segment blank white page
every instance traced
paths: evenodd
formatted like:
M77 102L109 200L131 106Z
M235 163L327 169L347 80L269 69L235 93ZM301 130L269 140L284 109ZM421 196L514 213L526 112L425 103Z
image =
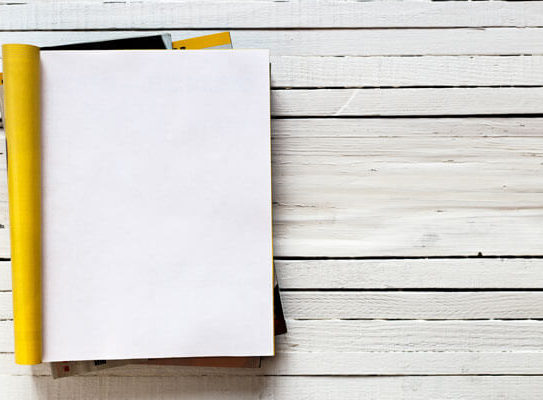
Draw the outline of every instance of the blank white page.
M267 50L220 50L212 51L42 51L43 251L44 361L201 356L249 356L273 354L273 336L269 58Z

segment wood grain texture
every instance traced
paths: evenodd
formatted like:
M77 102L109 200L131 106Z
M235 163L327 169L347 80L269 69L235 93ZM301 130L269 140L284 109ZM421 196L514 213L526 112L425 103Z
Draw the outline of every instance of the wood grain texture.
M518 289L543 288L543 259L511 259L461 258L455 259L344 260L286 261L275 261L277 271L281 289L433 289Z
M331 138L379 138L383 139L401 137L477 137L481 138L496 137L502 137L521 138L530 136L543 137L543 118L538 117L528 118L498 118L490 116L482 118L412 118L376 119L361 119L315 118L310 120L297 118L272 120L272 139L293 138L303 138L308 141L314 137Z
M348 376L401 376L422 375L426 376L447 375L473 375L477 374L494 375L514 374L519 375L534 375L543 373L543 352L367 352L323 352L313 353L286 352L278 354L272 358L263 358L261 369L238 369L137 365L130 365L88 375L137 377L172 376L268 376L272 375L291 376L321 376L326 375L335 376L339 375ZM3 352L0 356L0 375L35 376L50 376L49 366L45 364L34 366L22 366L14 364L14 354Z
M280 89L271 90L272 117L340 117L417 116L484 115L521 114L543 114L543 87L506 87L502 88L486 87L474 88L399 88L337 89L300 89L296 90Z
M12 287L11 276L11 266L9 261L1 261L0 264L0 292L11 291Z
M538 321L488 321L484 324L480 321L361 321L287 321L294 329L279 347L277 357L265 359L261 370L237 370L165 367L132 366L97 374L115 376L196 376L219 375L425 375L519 374L543 374L543 356L538 343L541 333ZM46 364L34 367L17 366L13 364L13 353L4 353L0 359L0 375L49 375ZM0 332L7 342L1 345L3 350L12 344L9 340L12 324L0 322ZM302 331L298 324L318 324L324 331L308 333L307 326Z
M504 55L525 55L530 56L543 54L543 28L491 28L437 29L382 29L300 30L284 29L274 30L231 30L232 42L235 48L269 48L272 56L337 56L341 57L352 56L414 56L431 55L438 56L461 55L485 55L489 56ZM42 46L85 41L138 36L160 32L170 32L173 40L189 38L222 31L223 30L210 30L92 31L59 31L55 32L29 31L2 32L0 36L0 44L19 42ZM8 20L1 13L0 22ZM403 3L396 3L391 9Z
M274 56L271 61L272 67L272 87L406 87L415 86L424 87L447 86L500 86L543 85L543 57L539 56L526 57L522 56L428 56L416 57L394 56L378 56L374 57L354 56L337 57L329 56Z
M543 378L511 376L497 377L310 377L160 377L149 378L139 377L87 377L53 380L48 377L2 376L0 380L0 387L5 388L7 398L24 400L40 398L55 399L93 400L98 398L106 400L155 399L167 400L178 399L215 399L219 400L234 399L238 400L251 399L312 399L319 400L340 398L345 400L358 399L392 400L400 398L418 400L436 399L477 400L505 399L512 400L538 399L539 394L543 388Z
M513 3L443 3L419 2L410 4L402 3L392 6L379 2L360 2L333 0L313 2L294 1L278 2L269 0L248 2L240 0L199 2L195 1L170 0L127 2L112 2L99 0L71 1L69 5L61 1L41 2L43 1L16 1L0 5L0 29L7 30L39 29L43 30L68 29L85 29L138 28L142 29L163 28L255 28L276 28L280 27L297 28L324 28L426 27L543 26L543 8L542 4L520 5Z
M540 306L543 302L543 292L498 292L489 293L483 292L382 292L366 293L296 292L287 292L282 294L285 312L290 318L301 319L382 319L406 320L413 319L438 320L503 319L543 319L543 311ZM4 302L10 304L9 300Z
M276 347L279 352L443 352L495 352L499 351L516 352L540 352L543 344L543 321L503 321L499 320L481 321L430 321L420 320L410 321L360 320L287 320L289 334L276 338ZM11 324L7 320L6 325Z
M288 334L276 337L276 353L323 353L386 352L510 352L540 352L543 345L543 321L537 320L456 320L438 321L416 320L343 320L339 319L323 320L301 320L287 319ZM13 321L3 319L0 323L0 352L13 352Z
M543 85L543 56L476 56L428 56L416 57L394 56L378 56L374 57L356 56L337 57L331 56L273 56L271 60L272 70L272 88L366 87L459 87L512 86Z
M543 195L540 190L542 163L540 119L518 118L510 119L443 120L439 119L403 120L388 119L332 120L306 119L274 121L273 169L275 256L422 256L485 255L540 255L543 247ZM6 186L0 185L0 224L7 226ZM2 249L1 256L9 257L7 229L0 229ZM6 181L4 170L0 178Z
M543 87L477 87L473 88L380 88L354 89L299 89L295 90L281 89L272 90L271 95L272 117L334 117L423 116L491 115L516 114L543 114Z
M333 136L329 138L284 138L274 141L273 151L275 254L279 256L397 256L525 254L540 254L543 237L540 180L542 169L539 138L460 138L448 137L348 138L341 139Z
M514 259L462 258L458 259L339 260L309 260L299 261L275 260L275 266L281 288L285 290L316 289L390 289L473 289L525 289L543 289L543 259ZM0 262L0 292L11 292L11 279L9 262Z
M272 90L271 95L272 117L336 117L421 116L494 115L513 114L543 114L543 87L522 87L482 88L398 88L383 89L379 88L363 89L304 89L292 90L280 89Z
M4 292L0 292L0 320L12 320L13 318L13 313L12 292L10 291L2 291Z
M492 319L543 319L543 292L520 291L516 292L423 292L350 292L346 293L324 292L288 291L281 294L285 314L291 319L310 320L335 319L361 319L366 320L377 319L410 320L422 319L427 320L469 320ZM10 292L0 292L0 320L13 320L12 305L12 297Z
M518 285L532 287L541 287L541 268L543 260L537 259L496 260L492 259L468 260L412 260L296 261L276 261L280 281L283 288L386 288L395 287L400 288L419 287L485 287L489 282L507 287ZM543 293L526 291L503 292L369 292L286 292L281 294L286 314L290 319L327 319L332 318L355 319L481 319L498 318L502 319L543 318L540 305L543 301ZM0 319L7 320L12 318L9 266L8 262L0 263L0 298ZM428 282L428 278L433 276L436 283ZM366 282L358 283L361 279Z
M543 88L538 87L528 88L444 88L368 89L346 89L276 90L272 91L272 116L278 117L315 116L397 116L472 115L519 114L543 114Z
M10 262L0 261L0 398L15 399L249 399L539 399L543 386L542 258L459 258L401 259L406 256L543 255L543 152L543 2L400 2L228 0L61 1L17 0L0 4L0 44L16 42L47 45L171 32L174 40L230 29L235 48L269 48L272 56L272 126L275 255L283 259L275 261L290 333L277 339L277 357L264 359L262 369L235 370L131 365L80 378L52 380L48 366L16 366L13 359ZM0 136L0 258L10 257L4 140ZM377 257L386 259L291 260L298 257Z

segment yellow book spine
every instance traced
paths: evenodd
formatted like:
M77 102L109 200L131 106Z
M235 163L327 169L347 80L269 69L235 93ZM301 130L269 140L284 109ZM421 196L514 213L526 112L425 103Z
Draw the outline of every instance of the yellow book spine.
M5 124L7 141L9 206L14 318L15 342L15 359L18 364L39 364L42 358L41 232L41 168L40 145L40 58L38 47L27 45L9 44L2 46L4 81Z

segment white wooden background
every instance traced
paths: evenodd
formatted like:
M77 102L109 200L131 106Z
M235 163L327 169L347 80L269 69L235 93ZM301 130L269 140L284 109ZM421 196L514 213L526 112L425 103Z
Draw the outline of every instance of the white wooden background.
M41 45L168 31L177 39L230 29L236 48L270 48L272 55L273 175L276 261L290 333L277 341L278 357L264 361L262 370L231 370L136 366L122 367L90 376L53 381L46 366L24 367L13 364L13 350L5 162L0 187L0 287L0 399L359 399L539 399L543 390L543 2L401 2L228 0L222 1L143 0L135 1L70 1L4 0L0 2L0 43L25 42Z

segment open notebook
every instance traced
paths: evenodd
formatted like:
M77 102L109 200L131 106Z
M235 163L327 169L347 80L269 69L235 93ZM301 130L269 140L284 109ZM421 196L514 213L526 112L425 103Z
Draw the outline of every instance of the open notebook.
M81 52L71 51L41 52L33 46L7 45L3 51L7 132L17 362L24 363L67 360L149 358L196 356L256 356L273 354L273 325L269 95L268 52L263 50L170 52L164 51ZM29 273L38 280L41 269L44 293L39 294L39 282L28 282Z

